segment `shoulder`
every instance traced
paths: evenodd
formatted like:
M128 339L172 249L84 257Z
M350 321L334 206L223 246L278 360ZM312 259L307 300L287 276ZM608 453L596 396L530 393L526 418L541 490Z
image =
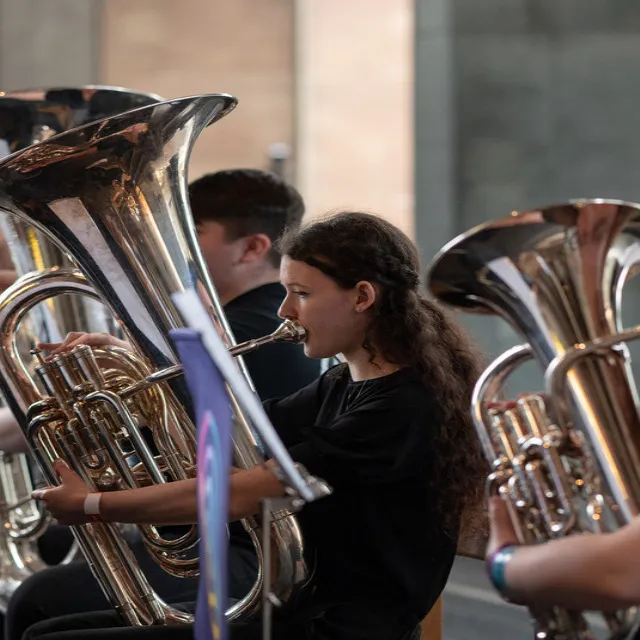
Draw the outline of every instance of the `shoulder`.
M420 380L410 375L403 374L386 380L376 379L367 387L360 386L361 392L356 391L350 407L348 394L345 409L303 432L303 437L309 450L323 461L324 466L320 475L336 486L340 484L381 484L427 475L431 466L429 462L434 439L439 427L438 420L430 410L430 399ZM329 397L332 390L353 386L347 372L336 366L324 374L322 381L324 388L322 404L331 403L337 398ZM340 400L345 398L342 392L337 394Z
M405 412L418 411L418 413L429 412L433 412L436 404L436 399L433 393L428 389L425 386L417 373L410 371L402 372L402 377L393 385L389 387L388 392L389 396L394 404L405 408Z
M353 439L360 447L365 442L369 442L371 446L387 451L387 455L392 456L400 450L405 451L413 449L414 453L424 455L431 446L441 427L440 415L433 397L425 388L418 376L407 370L372 382L378 383L372 387L356 393L352 403L338 420L337 427L342 433L335 436Z
M338 363L325 371L322 377L327 383L334 383L344 382L348 381L349 376L348 373L348 366L344 363Z
M402 369L390 375L361 383L363 391L361 395L364 405L371 403L393 410L401 410L401 414L422 413L422 410L429 411L433 408L433 396L424 386L418 374L409 369Z
M398 372L389 376L357 382L351 381L348 370L343 364L326 371L321 381L320 391L323 401L335 406L336 402L340 402L340 408L332 413L325 425L339 438L341 431L344 435L357 433L359 438L391 438L402 437L412 430L424 431L425 423L433 423L438 421L432 398L421 383L420 379L409 372Z
M348 366L344 363L339 363L326 370L320 377L319 382L319 392L324 395L333 391L344 390L348 386L349 380L349 373Z

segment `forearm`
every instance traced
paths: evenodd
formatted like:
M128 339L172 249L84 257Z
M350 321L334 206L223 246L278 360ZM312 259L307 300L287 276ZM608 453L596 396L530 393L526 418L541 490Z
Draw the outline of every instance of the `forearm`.
M125 523L167 525L190 524L197 522L197 479L191 479L134 489L103 493L100 503L100 513L106 521ZM261 499L268 497L279 497L284 495L284 486L267 467L258 466L248 470L240 470L232 468L229 480L230 484L229 507L228 520L236 520L259 513Z
M197 508L197 482L195 478L135 489L111 492L106 492L101 496L100 507L101 516L107 521L123 523L167 525L193 524L198 521Z
M625 542L629 542L629 532L621 532L614 534L574 536L542 545L519 548L506 567L505 575L507 584L517 600L525 603L530 602L542 605L556 605L574 609L612 610L640 603L640 563L636 560L637 552L625 553Z

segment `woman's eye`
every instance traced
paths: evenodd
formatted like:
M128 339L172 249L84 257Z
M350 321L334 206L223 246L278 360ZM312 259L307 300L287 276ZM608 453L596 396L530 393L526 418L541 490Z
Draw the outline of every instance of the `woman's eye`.
M304 298L308 296L308 293L304 291L294 291L293 293L300 298Z

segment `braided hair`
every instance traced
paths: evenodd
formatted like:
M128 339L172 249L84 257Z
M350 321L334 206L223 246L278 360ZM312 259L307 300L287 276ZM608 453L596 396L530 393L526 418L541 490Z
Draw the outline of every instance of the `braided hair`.
M480 359L463 331L438 303L426 298L421 291L419 254L413 242L394 225L377 216L356 212L343 212L286 233L280 241L280 251L292 259L304 262L320 270L345 289L354 288L359 281L367 280L376 286L377 294L363 347L371 354L371 362L378 354L391 363L415 370L421 376L424 387L438 399L440 432L436 436L434 480L437 508L446 529L453 534L458 530L463 514L473 513L482 502L486 467L469 409L472 390L480 371Z

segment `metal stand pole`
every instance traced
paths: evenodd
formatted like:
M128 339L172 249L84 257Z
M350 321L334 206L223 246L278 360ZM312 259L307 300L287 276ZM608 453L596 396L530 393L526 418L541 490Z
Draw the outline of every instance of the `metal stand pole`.
M284 510L293 511L300 507L300 499L296 496L281 498L266 498L261 501L261 514L263 561L262 606L262 640L272 640L272 613L274 607L278 607L282 604L271 590L271 547L270 526L274 510Z
M270 543L271 503L271 499L266 498L262 502L262 538L263 560L262 608L262 640L271 640L272 634L272 602L270 590L271 578L271 552Z

